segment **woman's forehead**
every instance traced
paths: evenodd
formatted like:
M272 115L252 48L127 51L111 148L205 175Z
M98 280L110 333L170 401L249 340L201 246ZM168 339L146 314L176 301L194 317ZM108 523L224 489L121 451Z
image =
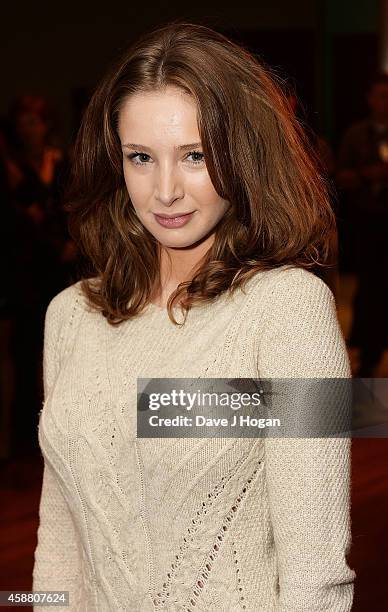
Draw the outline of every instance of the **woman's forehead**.
M152 146L150 140L155 142L164 141L168 139L176 141L174 146L190 143L199 142L199 136L197 122L197 113L195 104L189 97L178 90L160 92L140 93L132 95L125 100L120 111L118 128L121 138L126 143L139 143Z

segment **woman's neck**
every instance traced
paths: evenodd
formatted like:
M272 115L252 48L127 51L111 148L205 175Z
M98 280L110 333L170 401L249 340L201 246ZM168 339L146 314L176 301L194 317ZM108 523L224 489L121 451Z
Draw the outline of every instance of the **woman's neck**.
M165 307L170 296L181 283L191 280L199 268L214 241L214 232L203 240L195 244L188 247L168 247L159 245L160 277L160 283L159 287L155 287L151 302L161 307Z

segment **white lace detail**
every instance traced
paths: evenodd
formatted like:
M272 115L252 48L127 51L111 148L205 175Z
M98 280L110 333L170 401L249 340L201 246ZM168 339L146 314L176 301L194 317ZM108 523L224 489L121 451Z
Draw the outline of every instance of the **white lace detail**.
M167 574L167 579L162 589L154 599L154 603L158 610L163 608L170 595L171 586L174 575L183 557L184 551L188 546L189 542L193 542L195 532L199 524L201 524L203 515L206 515L208 510L225 487L226 483L235 473L235 469L227 475L221 478L221 480L215 487L211 493L208 493L208 501L202 502L201 509L197 511L197 516L192 520L192 524L183 540L184 543L179 547L180 553L175 555L175 560L171 565L171 570ZM257 466L251 476L247 481L228 513L225 516L220 529L204 563L198 573L192 588L195 597L199 597L212 568L213 563L217 557L225 534L237 513L239 505L245 496L258 470ZM191 595L189 601L185 603L184 612L193 612L189 606L195 606L197 602Z

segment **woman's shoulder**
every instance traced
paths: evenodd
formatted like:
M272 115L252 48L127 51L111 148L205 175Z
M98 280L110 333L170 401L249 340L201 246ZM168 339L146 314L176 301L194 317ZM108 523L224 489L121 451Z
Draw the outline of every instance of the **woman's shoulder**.
M250 281L249 295L246 299L246 309L244 313L244 318L256 322L267 330L287 330L290 335L302 337L313 329L318 330L328 327L333 328L337 326L337 310L334 296L328 285L314 273L307 269L287 264L255 275Z
M263 275L262 280L258 278L254 288L255 298L252 302L250 327L255 330L255 341L259 346L259 369L263 377L287 378L288 377L312 378L350 377L350 368L345 343L338 317L334 295L326 283L314 273L304 268L282 266Z
M70 309L78 306L82 307L85 303L83 297L81 286L82 281L78 281L63 289L52 298L48 305L47 314L54 315L66 315Z
M75 327L77 322L81 319L84 313L92 311L83 292L82 287L83 280L80 280L63 289L52 298L47 307L45 316L46 320L46 325L57 329L62 329L64 332L71 327ZM88 281L94 279L87 279Z
M289 300L296 297L311 300L334 300L334 296L331 290L323 280L311 271L292 264L287 264L264 271L260 271L249 280L250 290L255 296L260 297L261 304L267 301L271 303L275 301Z
M52 298L47 307L45 317L45 328L44 332L46 361L50 361L50 356L54 350L61 360L73 344L74 341L80 329L81 323L86 312L91 311L82 290L82 279L63 289Z

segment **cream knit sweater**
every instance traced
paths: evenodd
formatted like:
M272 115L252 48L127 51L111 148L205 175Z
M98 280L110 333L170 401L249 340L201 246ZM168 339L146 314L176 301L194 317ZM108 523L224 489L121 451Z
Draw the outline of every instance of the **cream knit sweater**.
M60 292L51 302L46 313L44 352L45 400L39 420L39 441L45 462L32 590L69 590L71 606L54 609L87 612L152 611L197 612L350 612L355 574L345 561L350 544L350 438L234 438L136 438L136 377L206 378L311 377L350 377L348 357L338 322L333 294L322 280L306 270L284 266L257 274L232 297L224 293L212 304L193 307L183 328L171 324L166 310L152 304L134 319L115 327L87 306L77 283Z

